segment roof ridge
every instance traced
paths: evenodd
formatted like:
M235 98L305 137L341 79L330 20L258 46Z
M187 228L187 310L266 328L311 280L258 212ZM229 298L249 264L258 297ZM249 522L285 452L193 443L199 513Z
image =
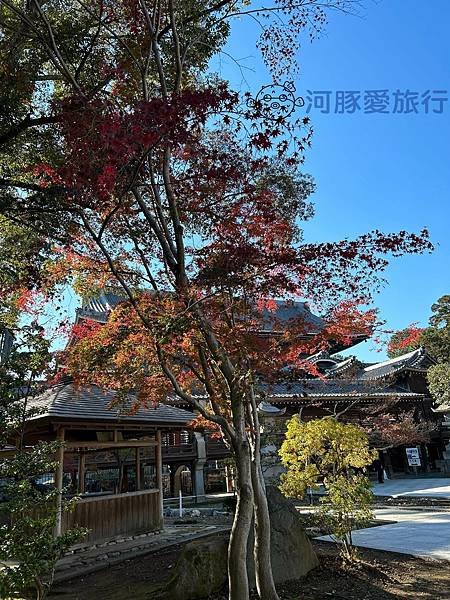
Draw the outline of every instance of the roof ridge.
M375 369L407 360L416 354L422 355L423 351L423 347L419 347L419 348L409 352L385 361L371 365L368 367L364 368L364 373Z

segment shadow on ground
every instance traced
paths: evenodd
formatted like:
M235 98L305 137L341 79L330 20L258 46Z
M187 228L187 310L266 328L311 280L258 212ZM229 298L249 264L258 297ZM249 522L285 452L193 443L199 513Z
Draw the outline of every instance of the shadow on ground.
M322 542L314 542L315 547L320 559L320 566L300 581L288 583L279 587L280 598L286 600L450 600L450 562L424 560L403 555L373 550L361 549L360 554L362 562L359 566L343 569L333 544ZM157 600L151 589L169 577L181 550L181 546L131 560L73 581L65 582L55 587L49 598L53 600ZM225 590L223 594L216 594L213 600L222 600L226 598Z

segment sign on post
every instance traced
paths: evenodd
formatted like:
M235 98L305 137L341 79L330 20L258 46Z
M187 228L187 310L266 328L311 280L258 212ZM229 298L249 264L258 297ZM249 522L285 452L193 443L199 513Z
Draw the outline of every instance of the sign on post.
M420 454L419 453L419 448L406 448L406 452L408 464L410 466L421 466Z

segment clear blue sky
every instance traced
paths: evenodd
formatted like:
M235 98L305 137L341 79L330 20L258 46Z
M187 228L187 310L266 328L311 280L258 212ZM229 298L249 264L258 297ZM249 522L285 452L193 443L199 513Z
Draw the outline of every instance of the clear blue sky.
M362 111L351 114L334 114L334 104L329 115L313 109L310 113L315 131L312 148L307 155L305 170L315 177L318 189L315 195L316 216L306 228L307 240L334 240L354 236L375 228L385 231L407 230L416 231L427 225L437 249L432 255L402 257L394 261L387 271L388 286L377 296L376 304L389 327L398 329L416 321L426 325L432 302L445 293L450 293L449 235L450 215L450 100L441 114L425 114L421 105L419 114L366 114ZM311 43L305 38L299 56L301 71L296 83L299 94L307 97L307 90L374 90L381 89L424 92L428 90L446 90L450 95L450 1L386 0L374 2L367 0L363 18L339 14L332 15L325 35ZM257 89L271 80L255 47L259 27L250 19L235 23L233 34L226 50L244 66L245 82L237 66L225 55L215 64L235 87ZM384 355L373 351L373 343L367 342L354 349L358 355L369 361L380 360Z

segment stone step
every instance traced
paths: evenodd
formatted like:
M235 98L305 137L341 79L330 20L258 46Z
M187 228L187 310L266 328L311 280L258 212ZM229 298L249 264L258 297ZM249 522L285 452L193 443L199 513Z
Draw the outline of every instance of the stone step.
M115 539L114 544L91 547L91 549L78 553L67 555L56 564L55 582L67 581L130 559L184 543L193 540L230 531L230 526L222 526L210 525L195 529L179 527L172 527L163 531L158 534L142 536L138 540L132 539L119 542Z

